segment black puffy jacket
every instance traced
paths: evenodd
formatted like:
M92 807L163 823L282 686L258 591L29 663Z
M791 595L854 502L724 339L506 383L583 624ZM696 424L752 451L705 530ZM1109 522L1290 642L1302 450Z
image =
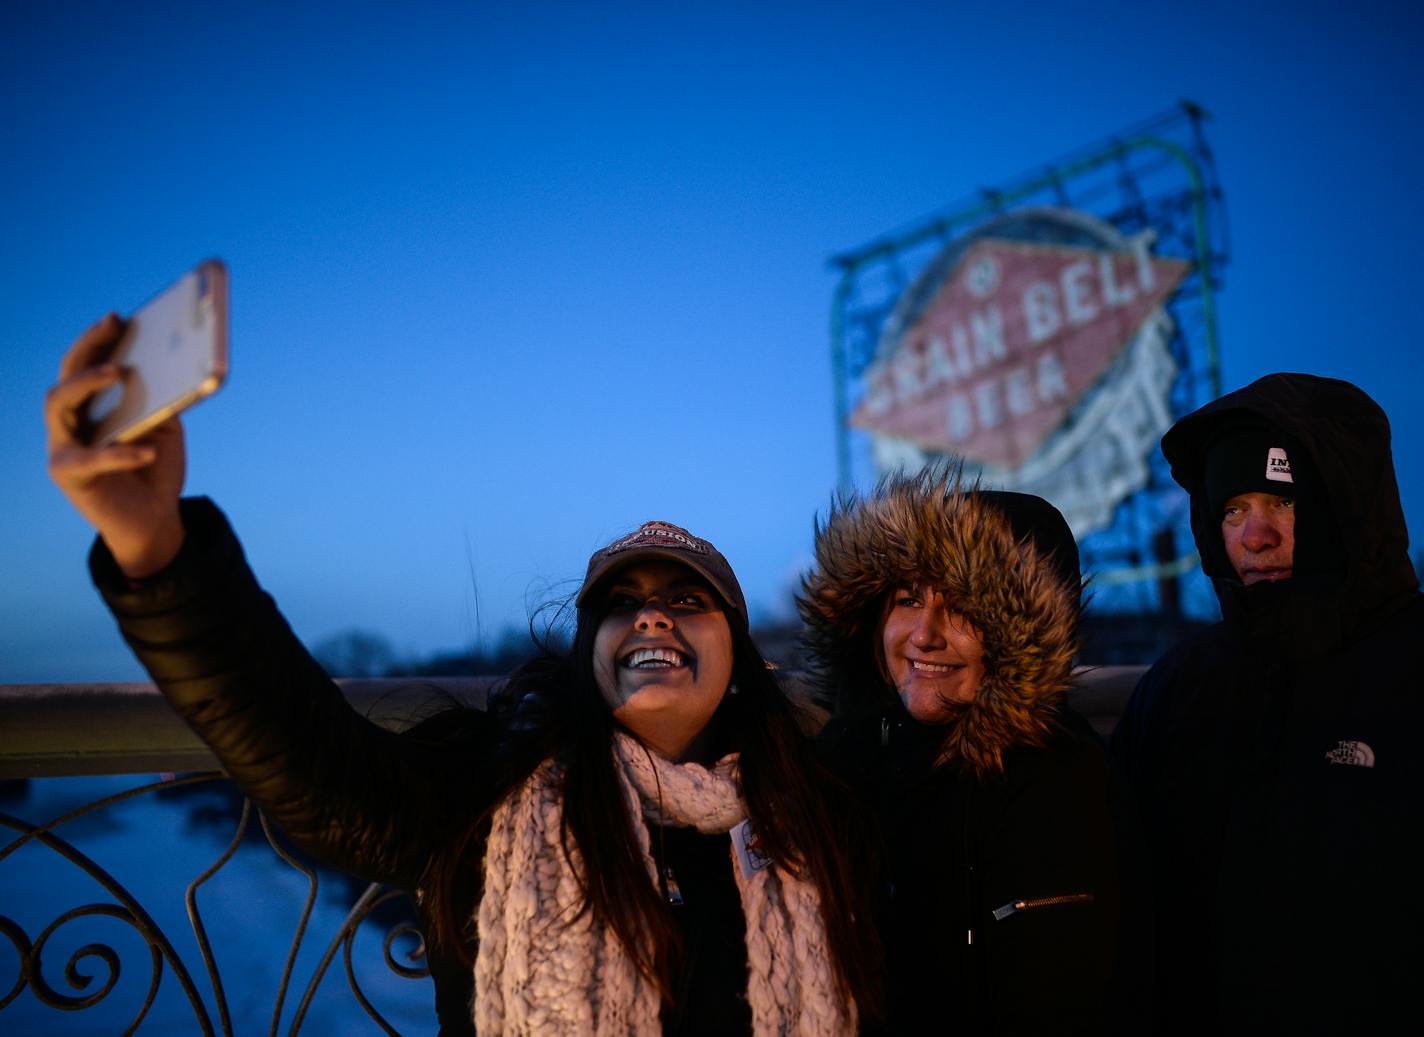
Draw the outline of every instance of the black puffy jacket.
M428 891L435 867L458 846L464 830L491 808L509 776L501 751L510 744L503 723L482 710L448 709L404 734L389 732L351 709L338 689L305 650L251 572L224 515L206 498L182 501L186 538L180 554L164 571L136 584L127 581L100 540L90 554L91 573L133 651L179 714L211 748L236 782L299 847L328 865L414 893L426 933L431 932ZM684 903L675 915L685 937L678 1005L663 1005L663 1032L680 1035L749 1032L751 1015L745 999L745 925L729 861L729 837L669 827L651 851L677 873ZM456 948L427 945L442 1036L474 1033L470 1007L474 976ZM456 917L471 917L480 895L482 843L478 838L462 859L469 882L455 894ZM464 948L474 957L473 934Z

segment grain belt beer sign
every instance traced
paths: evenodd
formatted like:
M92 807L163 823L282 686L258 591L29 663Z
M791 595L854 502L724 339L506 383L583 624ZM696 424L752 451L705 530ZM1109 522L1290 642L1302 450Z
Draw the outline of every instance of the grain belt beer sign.
M1163 306L1192 269L1186 260L1153 256L1151 231L1130 238L1096 218L1075 210L1035 209L1012 213L951 244L901 297L883 329L851 423L870 434L879 468L917 467L943 453L960 457L979 471L985 485L1038 493L1059 506L1079 538L1109 524L1115 504L1147 482L1147 457L1171 421L1166 395L1177 372L1167 346L1174 326Z

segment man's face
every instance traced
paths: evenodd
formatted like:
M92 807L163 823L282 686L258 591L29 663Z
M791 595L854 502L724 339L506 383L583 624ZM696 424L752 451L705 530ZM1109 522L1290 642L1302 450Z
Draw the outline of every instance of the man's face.
M1244 585L1250 585L1259 582L1285 580L1292 576L1294 539L1294 499L1261 492L1251 492L1232 497L1224 506L1221 521L1222 536L1229 561Z

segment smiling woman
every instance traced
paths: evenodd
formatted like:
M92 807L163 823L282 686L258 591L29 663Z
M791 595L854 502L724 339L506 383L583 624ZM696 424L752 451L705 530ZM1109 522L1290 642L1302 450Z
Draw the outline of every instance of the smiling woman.
M731 631L718 596L695 571L670 561L636 563L618 573L607 593L607 611L595 638L594 659L597 684L615 719L666 758L677 762L705 756L713 733L709 727L730 685L732 670Z
M122 330L110 317L76 341L46 402L51 476L101 534L91 554L91 574L134 651L173 706L208 744L243 790L305 850L347 871L413 891L422 914L442 1033L850 1033L878 1005L876 945L861 887L850 875L847 837L785 697L749 635L745 600L730 565L711 543L669 523L650 522L592 555L580 595L572 650L546 654L517 670L489 713L451 707L397 736L358 716L293 634L250 570L225 516L206 499L179 500L185 465L182 430L175 418L135 445L91 446L78 419L87 400L119 377L102 359Z
M887 612L883 621L880 645L891 684L897 689L907 712L918 722L933 724L952 720L956 706L972 702L984 675L984 642L982 633L959 611L941 591L925 584L894 590L887 600Z
M807 577L800 603L825 693L836 702L836 716L822 736L826 757L859 794L859 806L878 822L890 984L891 1032L1087 1033L1103 1031L1106 987L1113 964L1117 885L1104 756L1091 727L1062 702L1072 673L1080 592L1077 548L1064 518L1040 497L962 487L948 468L886 480L872 496L841 502L817 534L817 569Z

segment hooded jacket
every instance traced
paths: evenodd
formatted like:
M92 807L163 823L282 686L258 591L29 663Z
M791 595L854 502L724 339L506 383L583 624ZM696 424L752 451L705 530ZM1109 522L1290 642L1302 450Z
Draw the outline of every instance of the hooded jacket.
M1181 420L1162 440L1174 477L1190 494L1192 524L1204 570L1214 581L1224 621L1168 654L1143 678L1114 734L1112 752L1143 820L1146 859L1134 878L1134 914L1155 914L1155 931L1143 931L1128 958L1150 963L1143 983L1154 991L1159 1032L1315 1032L1368 1029L1418 1012L1404 1000L1424 964L1419 935L1424 915L1413 896L1391 897L1417 882L1424 771L1416 742L1424 720L1419 674L1424 666L1424 608L1407 554L1407 534L1391 461L1388 419L1367 395L1346 382L1300 374L1276 374L1229 394ZM1266 427L1293 444L1294 566L1289 580L1243 586L1225 554L1220 516L1208 504L1205 459L1213 441L1243 425Z
M1103 754L1091 727L1062 703L1072 673L1079 588L1076 547L1060 514L1038 498L965 489L948 469L890 478L871 497L842 499L817 533L815 571L805 578L799 604L816 681L837 710L821 739L827 761L855 789L877 835L891 1010L890 1032L1067 1033L1096 1031L1111 963L1117 891ZM983 635L984 673L973 700L946 725L919 724L906 712L886 673L880 641L887 604L897 587L922 584L940 589Z

